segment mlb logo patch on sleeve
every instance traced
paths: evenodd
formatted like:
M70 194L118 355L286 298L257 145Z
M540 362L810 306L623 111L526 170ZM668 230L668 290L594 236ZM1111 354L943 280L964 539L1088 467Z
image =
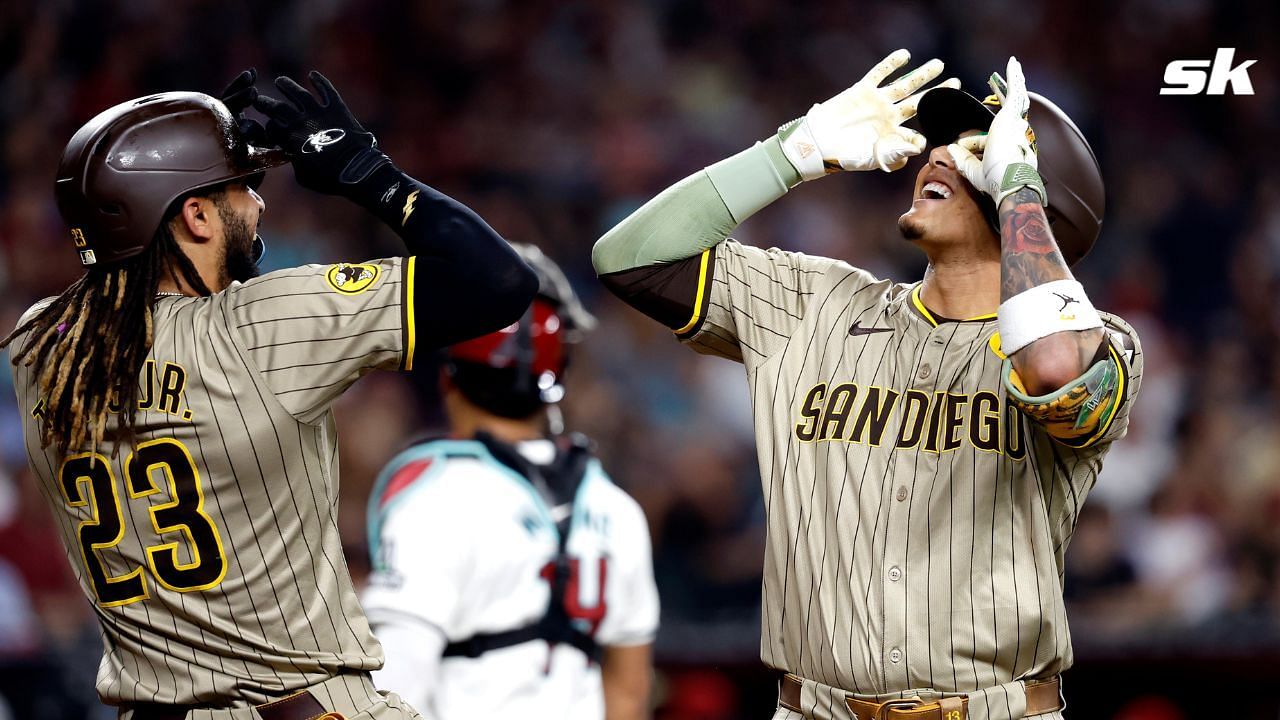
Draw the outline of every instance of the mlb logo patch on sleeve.
M362 293L374 284L380 276L381 270L379 266L371 264L337 264L331 266L326 273L326 278L331 287L337 292L347 295L356 295Z

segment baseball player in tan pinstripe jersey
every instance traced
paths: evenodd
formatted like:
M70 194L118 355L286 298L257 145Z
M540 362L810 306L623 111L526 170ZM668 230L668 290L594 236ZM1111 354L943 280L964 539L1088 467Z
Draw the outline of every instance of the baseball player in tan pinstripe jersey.
M1073 662L1062 597L1063 554L1110 443L1123 435L1141 376L1142 358L1134 331L1121 319L1095 310L1069 268L1094 242L1101 228L1103 189L1097 161L1076 126L1051 102L1027 92L1019 65L1011 58L1006 81L993 74L994 95L982 103L950 82L922 91L943 69L937 59L892 82L884 82L910 58L898 50L850 88L756 146L687 178L652 200L601 238L592 257L604 283L628 303L667 325L696 350L743 362L752 394L768 528L763 589L762 660L782 673L776 717L944 720L1061 717L1059 674ZM910 208L897 220L903 236L926 252L930 264L922 281L906 284L878 278L841 261L744 246L726 237L739 223L802 182L844 170L899 169L932 144L916 178ZM901 126L918 113L923 134Z
M14 344L15 381L30 461L60 530L65 549L101 625L105 648L96 686L103 702L119 706L122 720L286 720L419 717L397 697L375 691L368 673L382 665L382 652L358 604L342 554L336 521L338 466L332 402L360 376L374 369L412 369L417 354L497 329L519 318L537 287L536 279L505 242L468 209L401 172L376 146L323 77L311 75L319 98L286 78L276 82L286 101L257 96L248 71L229 89L226 103L198 93L166 93L133 100L104 111L78 131L66 148L57 176L56 196L86 273L63 294L33 306L4 344ZM406 243L405 255L365 262L294 268L255 277L260 241L254 233L265 204L255 191L264 170L291 160L299 183L317 191L348 197L388 223ZM252 101L271 118L266 128L237 116ZM428 312L446 302L471 308L465 315Z

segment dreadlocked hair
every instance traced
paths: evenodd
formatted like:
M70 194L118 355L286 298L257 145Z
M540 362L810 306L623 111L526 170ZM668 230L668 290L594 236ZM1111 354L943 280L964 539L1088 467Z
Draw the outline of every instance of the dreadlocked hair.
M34 366L37 388L44 405L39 427L42 448L54 444L59 454L65 455L69 448L97 447L102 443L109 413L120 411L119 427L122 438L133 434L141 369L154 341L153 310L158 284L169 272L202 295L211 294L187 255L179 247L166 217L145 252L104 268L92 268L38 313L0 341L0 349L7 347L15 338L29 332L27 340L12 358L13 365Z

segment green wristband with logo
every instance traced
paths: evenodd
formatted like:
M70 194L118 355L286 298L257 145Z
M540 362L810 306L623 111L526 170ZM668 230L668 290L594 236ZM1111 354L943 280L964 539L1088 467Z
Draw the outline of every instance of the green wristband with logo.
M1042 178L1036 168L1026 163L1012 163L1006 168L997 202L997 206L1008 196L1025 187L1033 190L1039 195L1041 205L1047 205L1047 195Z

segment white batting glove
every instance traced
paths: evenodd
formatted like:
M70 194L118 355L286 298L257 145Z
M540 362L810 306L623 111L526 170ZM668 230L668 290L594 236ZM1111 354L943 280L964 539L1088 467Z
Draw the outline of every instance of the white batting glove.
M996 115L987 134L962 138L948 148L960 171L976 188L992 197L998 207L1005 197L1023 188L1029 188L1036 191L1042 205L1047 205L1047 197L1042 178L1039 173L1035 137L1027 120L1030 101L1020 63L1011 56L1007 69L1008 83L997 73L992 74L989 84L1000 101L1001 108ZM981 153L981 159L974 154Z
M805 116L782 126L778 133L786 156L805 181L840 171L862 171L879 168L887 172L899 169L913 156L924 150L926 142L922 135L900 125L916 114L916 108L923 93L917 91L940 74L944 66L940 60L933 59L886 86L879 87L886 78L909 61L911 53L901 48L888 56L851 87L825 102L814 105ZM953 78L938 85L959 88L959 81Z

